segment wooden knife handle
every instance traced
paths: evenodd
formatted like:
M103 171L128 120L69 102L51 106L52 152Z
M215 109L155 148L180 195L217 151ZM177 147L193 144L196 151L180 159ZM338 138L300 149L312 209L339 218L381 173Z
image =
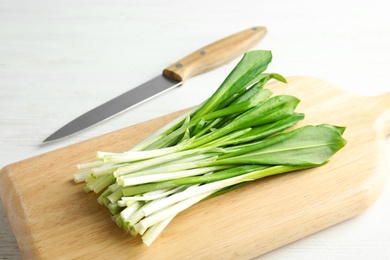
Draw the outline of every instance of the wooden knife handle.
M169 78L179 81L183 81L191 77L216 68L243 54L261 40L266 33L266 27L254 27L249 29L236 33L204 47L194 52L164 69L163 75Z

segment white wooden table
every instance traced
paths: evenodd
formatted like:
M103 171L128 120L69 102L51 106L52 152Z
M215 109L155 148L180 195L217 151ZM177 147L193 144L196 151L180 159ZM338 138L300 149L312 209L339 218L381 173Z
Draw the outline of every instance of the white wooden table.
M162 69L183 56L205 45L235 32L258 25L268 26L268 34L256 48L273 50L274 58L269 70L287 76L297 75L312 76L327 80L349 91L364 95L376 95L390 91L390 5L384 1L356 1L332 0L318 2L310 1L256 1L252 0L230 1L117 1L63 1L35 0L27 1L1 0L0 8L0 167L43 153L197 104L209 96L233 67L238 60L209 73L191 79L182 87L169 92L99 125L57 142L41 145L41 141L64 124L84 112L118 95L160 73ZM381 196L367 212L355 218L264 255L260 259L390 259L390 183ZM22 258L4 210L0 203L0 259L18 259ZM390 139L386 144L390 149Z

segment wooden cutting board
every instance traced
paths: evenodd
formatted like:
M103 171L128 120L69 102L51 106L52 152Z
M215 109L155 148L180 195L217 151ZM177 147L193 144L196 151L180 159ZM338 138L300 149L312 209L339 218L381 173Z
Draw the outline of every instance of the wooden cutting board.
M297 110L307 115L302 124L317 124L324 123L347 126L345 137L348 141L347 146L334 156L329 164L318 168L262 179L226 194L203 201L177 216L150 247L143 245L139 237L134 238L120 229L112 222L106 209L97 203L95 194L84 194L82 184L76 185L72 179L76 169L76 164L93 160L97 150L119 152L124 151L184 111L178 112L51 152L12 164L3 168L0 174L0 195L23 255L27 259L215 259L249 259L350 218L366 210L380 195L388 173L387 167L385 138L390 132L390 93L374 97L363 97L347 93L322 80L303 77L290 77L288 85L275 82L266 86L276 94L291 94L300 98L301 102Z

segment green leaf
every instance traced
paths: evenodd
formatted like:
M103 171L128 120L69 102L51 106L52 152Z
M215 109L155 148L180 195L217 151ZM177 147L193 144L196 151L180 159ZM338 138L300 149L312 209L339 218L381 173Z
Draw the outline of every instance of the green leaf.
M253 141L258 141L265 138L270 136L281 132L293 126L297 123L304 118L304 114L299 113L295 113L290 116L277 121L266 124L252 128L250 131L234 139L230 140L226 142L220 143L221 146L231 145L235 145L252 142Z
M346 140L342 138L340 133L343 128L339 127L335 127L328 125L322 125L314 126L308 125L287 133L281 134L261 142L248 146L241 150L225 157L213 163L213 165L232 164L256 164L279 165L298 165L302 166L319 165L326 163L332 155L345 146Z
M185 148L186 149L197 147L212 141L213 140L231 132L264 124L274 122L276 121L292 115L299 101L296 97L285 95L281 95L273 97L253 108L243 113L229 123L225 126L216 130L197 139L196 139Z
M143 184L135 186L125 187L122 191L124 196L131 196L155 190L168 189L183 185L189 185L207 183L213 182L226 179L256 171L263 169L268 168L268 166L254 165L246 165L242 166L238 166L233 168L218 171L214 173L200 176L188 177L154 183Z
M272 59L272 55L270 51L258 50L256 51L251 51L246 53L241 60L232 71L226 78L221 85L217 90L194 115L194 118L198 118L211 111L217 109L219 104L223 103L223 101L247 86L254 83L259 74L265 70Z
M225 108L215 111L209 113L203 116L202 119L207 121L213 119L226 116L244 112L264 101L268 99L272 94L269 90L265 90L259 89L261 90L257 90L257 93L252 93L252 95L246 100L244 100L238 103L232 104L229 106Z
M292 115L296 107L300 101L298 98L292 96L286 95L280 95L271 98L254 108L249 110L241 115L231 122L230 127L235 128L243 128L257 126L276 121Z

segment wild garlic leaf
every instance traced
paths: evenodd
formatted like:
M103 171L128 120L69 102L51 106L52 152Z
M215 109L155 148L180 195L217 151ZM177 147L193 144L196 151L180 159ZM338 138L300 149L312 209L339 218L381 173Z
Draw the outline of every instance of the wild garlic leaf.
M340 133L343 128L326 125L319 125L317 126L307 125L287 133L281 134L259 143L245 148L240 151L235 153L234 157L219 160L214 164L256 164L279 165L300 165L304 166L319 165L326 163L332 155L345 146L346 140L342 137Z

